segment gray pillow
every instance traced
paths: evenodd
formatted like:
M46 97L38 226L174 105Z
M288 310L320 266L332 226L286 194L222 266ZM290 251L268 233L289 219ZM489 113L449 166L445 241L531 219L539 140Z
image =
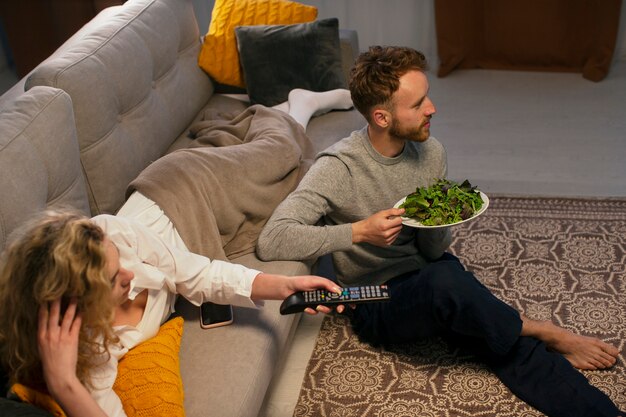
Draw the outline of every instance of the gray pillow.
M288 25L269 25L239 26L235 30L240 61L251 103L272 106L287 101L288 93L294 88L301 88L316 91L326 91L339 88L346 88L346 80L342 70L338 24L336 17L307 23Z

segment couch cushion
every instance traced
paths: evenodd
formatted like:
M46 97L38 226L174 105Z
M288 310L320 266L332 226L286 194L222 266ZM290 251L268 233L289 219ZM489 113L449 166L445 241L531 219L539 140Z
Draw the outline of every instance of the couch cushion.
M317 8L286 0L217 0L214 4L209 30L205 37L202 49L198 58L199 65L219 83L239 87L245 86L240 67L239 59L235 37L235 27L245 25L291 24L313 21L317 15Z
M180 365L179 352L183 329L183 318L175 317L161 325L157 335L139 344L128 351L120 360L118 364L118 373L113 388L123 404L124 411L128 417L148 417L152 416L185 417L185 412L183 402L183 385L180 373Z
M45 87L36 87L18 97L12 102L5 103L0 111L0 197L0 250L5 246L8 234L27 220L35 213L50 207L72 207L88 215L89 211L87 192L79 158L78 146L70 97L61 90Z
M270 382L292 336L300 316L296 315L281 316L279 312L280 301L266 301L263 308L257 309L234 307L234 321L232 325L208 329L201 329L199 322L200 309L179 298L176 309L185 319L184 334L180 350L181 372L185 389L185 407L187 415L218 416L257 416ZM288 261L266 262L259 261L253 253L231 260L234 262L269 273L278 273L288 275L301 275L310 273L310 267L304 263ZM198 372L198 366L202 366L208 372ZM215 399L226 399L219 402Z
M212 94L212 84L209 78L197 65L197 58L200 48L200 37L191 0L131 0L109 13L108 19L96 19L96 24L90 23L79 39L64 45L52 58L45 61L32 72L26 83L26 90L38 85L47 85L63 89L71 96L74 107L79 146L89 188L92 214L113 213L123 204L126 186L147 165L162 155L171 144L186 128Z
M235 29L241 64L251 104L262 104L268 106L273 106L287 101L289 92L296 87L314 91L325 91L346 87L347 83L343 73L338 26L338 21L335 17L307 23L288 25L271 25L241 26Z

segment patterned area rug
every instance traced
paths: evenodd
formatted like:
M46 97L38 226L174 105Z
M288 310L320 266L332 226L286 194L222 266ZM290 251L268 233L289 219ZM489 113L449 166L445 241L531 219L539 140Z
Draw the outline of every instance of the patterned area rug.
M455 227L452 250L475 275L499 297L534 319L550 320L577 333L598 337L619 347L621 354L616 366L608 370L584 372L590 382L606 393L622 409L626 409L626 200L600 200L500 197L491 199L490 207L482 216L472 221ZM306 372L294 416L358 417L365 416L388 417L447 417L464 416L537 417L543 415L514 396L487 368L470 356L452 348L439 338L384 350L361 343L352 332L347 319L340 315L330 315L325 318Z

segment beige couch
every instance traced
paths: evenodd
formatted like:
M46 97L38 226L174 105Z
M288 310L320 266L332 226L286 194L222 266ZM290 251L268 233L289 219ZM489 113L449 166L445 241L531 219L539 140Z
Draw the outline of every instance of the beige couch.
M52 206L71 206L89 215L116 212L123 203L126 187L147 165L175 149L188 146L187 128L209 107L231 111L245 109L246 103L214 93L214 83L197 65L201 37L190 0L130 0L123 5L104 10L14 88L0 98L0 249L4 247L10 232L39 210ZM197 309L185 302L178 303L185 320L184 334L180 354L187 416L254 416L258 414L270 382L286 351L300 316L279 316L277 302L270 302L261 310L235 308L235 325L208 330L200 329ZM313 119L306 131L319 151L364 125L365 121L355 110L329 113ZM308 273L312 266L297 262L260 262L253 253L231 261L265 271L290 275ZM358 48L354 31L342 31L343 68L348 68Z

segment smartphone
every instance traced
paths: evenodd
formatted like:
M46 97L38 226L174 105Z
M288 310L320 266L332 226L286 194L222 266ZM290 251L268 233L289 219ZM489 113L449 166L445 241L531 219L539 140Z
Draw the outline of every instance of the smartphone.
M231 305L223 305L210 302L204 302L200 308L200 323L202 328L207 329L233 324L233 311Z

